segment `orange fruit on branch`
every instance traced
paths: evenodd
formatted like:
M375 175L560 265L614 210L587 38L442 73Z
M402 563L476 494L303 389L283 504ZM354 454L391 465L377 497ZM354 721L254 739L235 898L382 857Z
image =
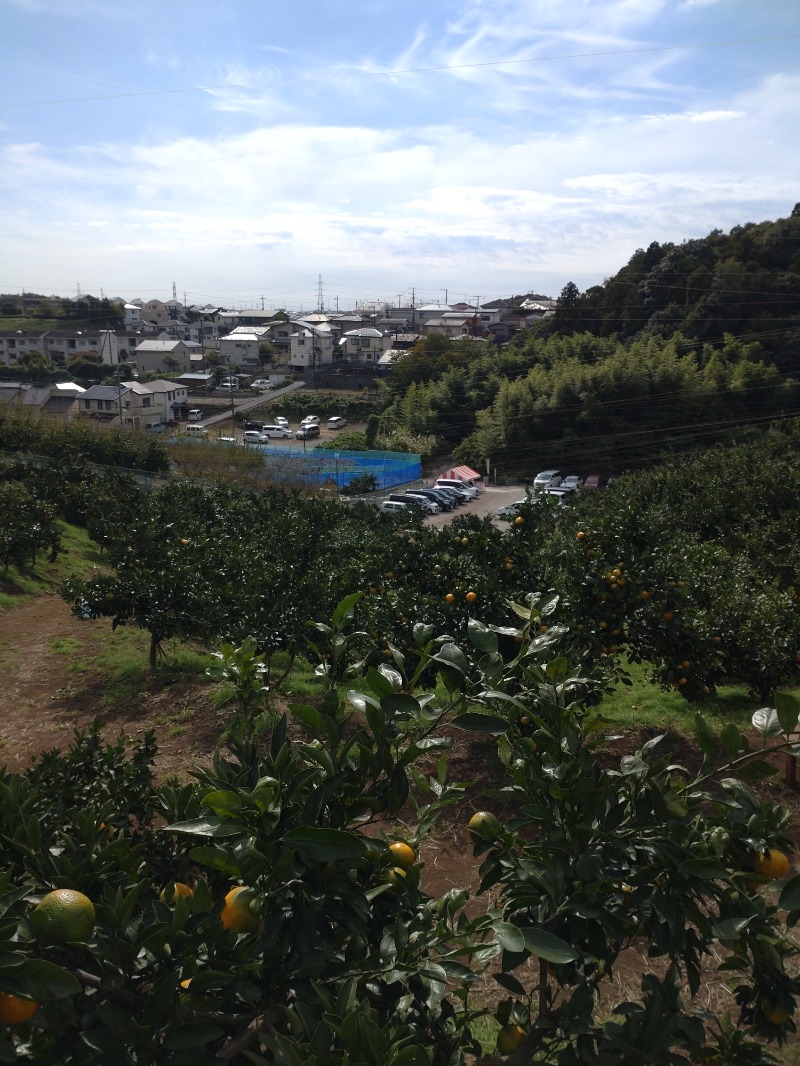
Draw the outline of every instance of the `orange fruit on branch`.
M754 868L757 873L762 876L777 879L782 877L787 873L790 864L787 856L782 852L776 849L769 849L765 854L759 854L754 863Z
M10 1025L21 1024L28 1020L38 1011L40 1004L33 1000L27 1000L11 994L0 992L0 1022Z
M70 889L56 889L46 894L34 910L35 915L43 918L41 937L48 944L63 945L71 941L85 941L92 935L95 922L95 909L91 901L84 893Z
M405 842L401 841L395 841L388 848L395 866L399 867L405 870L411 869L416 861L417 856L413 848Z
M238 933L247 933L257 931L259 924L259 917L250 910L250 904L256 897L254 890L243 886L236 886L229 891L225 897L225 905L220 915L221 922L226 930Z
M170 905L176 904L178 898L184 898L193 895L193 889L188 885L181 882L173 882L172 891L169 891L170 886L166 886L161 892L159 898L161 902Z
M499 1032L497 1036L497 1050L502 1055L510 1055L519 1049L523 1042L526 1036L525 1030L518 1025L514 1024L510 1024L503 1027Z

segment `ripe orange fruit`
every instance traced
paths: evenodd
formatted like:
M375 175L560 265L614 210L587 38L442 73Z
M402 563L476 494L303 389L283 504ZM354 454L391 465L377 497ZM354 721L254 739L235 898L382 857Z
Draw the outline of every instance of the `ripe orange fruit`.
M225 897L225 905L220 916L224 929L238 933L245 933L257 931L259 924L259 917L250 910L250 904L257 896L252 889L241 886L236 886L229 891Z
M585 537L585 533L582 531L580 531L576 533L576 538L579 540L583 540Z
M662 616L665 622L671 622L674 616L674 612L668 611L664 612Z
M478 811L469 819L468 826L473 836L485 837L494 834L499 830L500 826L499 820L490 812L482 811Z
M445 595L445 600L448 604L452 604L455 600L455 596L453 593L449 593Z
M776 849L769 849L766 854L759 854L754 863L754 869L759 875L775 879L781 878L787 873L790 864L787 855Z
M499 1032L497 1036L497 1050L502 1055L509 1055L518 1050L522 1044L526 1035L525 1030L518 1025L514 1024L510 1024L503 1027Z
M161 902L170 905L176 903L179 897L187 897L193 895L193 889L187 884L180 882L175 882L172 891L168 892L170 886L166 886L161 892L159 898Z
M474 602L477 598L477 594L473 591L469 591L466 595L465 599L469 602Z
M0 1022L11 1025L23 1023L28 1020L38 1011L40 1004L33 1000L26 1000L11 994L0 992Z
M509 561L505 564L505 568L509 571L513 571L514 567L514 563Z
M514 520L514 524L516 525L520 525L524 523L524 519L520 516L517 516Z
M396 866L406 870L411 869L416 861L417 856L413 848L405 842L401 841L395 841L389 847L389 851Z
M784 1006L778 1005L766 999L762 1001L761 1010L764 1019L770 1024L778 1026L782 1026L786 1024L790 1017L790 1011Z
M640 595L641 599L644 601L646 601L650 599L651 593L647 590L643 590Z
M84 893L70 889L56 889L46 894L33 911L46 919L46 926L41 936L47 944L63 945L70 941L85 941L92 935L95 921L95 909L90 899Z

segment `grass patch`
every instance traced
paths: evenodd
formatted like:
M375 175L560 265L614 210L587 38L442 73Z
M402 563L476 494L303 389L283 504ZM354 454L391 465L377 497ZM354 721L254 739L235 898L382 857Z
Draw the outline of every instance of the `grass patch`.
M46 553L41 554L34 569L20 570L11 565L7 573L0 573L0 609L10 608L44 593L57 593L64 581L73 576L88 579L97 568L102 568L106 563L97 546L81 528L59 521L57 524L61 532L62 546L65 550L53 563L49 562Z
M95 638L99 638L99 648L93 660L74 659L67 668L72 680L73 695L79 687L87 688L102 679L103 691L99 699L100 707L107 710L132 701L156 685L178 680L205 678L206 671L214 661L209 654L177 641L167 644L163 658L159 659L155 673L149 667L149 634L135 626L121 626L112 631L107 623L99 621L86 624L99 627L93 631ZM64 638L60 643L67 644L70 638Z
M63 655L71 655L83 649L83 643L74 638L70 637L57 637L51 641L49 646L51 651L56 654Z
M674 691L662 689L651 682L646 666L633 663L626 666L632 685L628 686L618 682L604 697L599 710L616 724L630 729L639 728L668 729L689 736L694 736L694 716L698 711L713 726L719 727L730 722L742 729L749 728L753 712L763 705L761 700L750 695L744 685L736 684L720 687L715 697L699 704L690 704Z
M281 691L286 697L302 698L319 697L321 692L319 679L315 675L314 668L309 661L302 656L298 656L295 660L292 672L284 683ZM288 656L284 653L277 653L273 658L274 673L279 674L288 662Z

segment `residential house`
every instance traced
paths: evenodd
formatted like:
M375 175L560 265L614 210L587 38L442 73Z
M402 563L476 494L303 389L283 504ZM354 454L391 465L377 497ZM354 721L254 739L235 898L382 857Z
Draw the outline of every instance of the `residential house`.
M0 359L4 365L13 366L25 361L24 357L34 352L45 354L45 333L33 330L0 331Z
M77 409L77 400L86 390L73 382L63 382L45 386L37 386L26 383L0 382L0 403L12 405L44 415L64 421L69 420Z
M130 389L137 396L151 396L150 404L140 403L141 411L137 412L140 418L144 415L145 422L155 423L185 420L188 416L188 388L184 384L159 379L142 385L135 381L122 382L123 386ZM133 400L130 410L133 418ZM128 408L124 408L124 415L127 415Z
M131 404L131 388L121 385L96 385L86 390L78 399L78 413L82 416L103 423L119 422L126 400ZM129 406L127 410L131 410L133 406Z
M140 375L154 372L159 373L183 373L194 369L191 358L194 348L181 340L147 339L138 344L134 353L135 362Z
M183 313L183 305L174 299L165 302L155 299L145 302L140 299L136 299L125 305L126 316L124 324L126 328L140 328L151 331L164 329L170 322L180 319ZM140 309L138 317L133 309L138 306Z
M244 372L252 372L257 371L260 365L260 345L269 341L270 328L266 326L252 327L238 326L225 336L220 337L219 344L219 357L222 364L237 366Z
M333 364L335 349L332 330L328 322L320 322L315 325L306 320L293 323L299 329L290 337L290 363L293 370L302 372Z
M365 364L377 364L383 352L392 347L392 337L385 335L379 330L368 326L345 332L338 345L339 349L338 358Z

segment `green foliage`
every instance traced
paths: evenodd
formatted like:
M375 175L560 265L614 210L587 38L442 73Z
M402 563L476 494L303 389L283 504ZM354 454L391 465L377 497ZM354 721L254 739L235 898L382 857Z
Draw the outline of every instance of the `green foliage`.
M277 398L270 403L269 409L273 414L282 415L291 420L299 419L310 413L318 414L323 420L333 416L341 416L352 422L365 422L370 415L379 411L382 405L380 401L365 395L355 396L334 391L321 391L300 390Z
M53 457L62 460L87 460L100 464L154 472L168 469L168 460L163 445L151 436L114 430L95 429L86 421L63 423L4 409L0 413L0 452L18 452L23 454Z
M54 562L61 550L60 533L55 523L56 511L49 503L39 500L23 483L16 481L0 482L0 562L6 574L13 563L19 570L35 566L39 553L45 550L49 552L50 562Z
M785 751L800 705L786 696L755 722L763 740L756 746L732 726L717 737L700 718L697 727L704 763L695 774L673 763L656 738L614 766L596 752L602 721L585 709L595 687L571 661L566 630L542 625L558 608L553 599L527 595L501 627L470 621L463 642L419 626L413 657L394 647L390 662L364 668L355 594L314 627L320 689L315 700L290 706L293 728L281 718L262 753L245 737L235 739L186 785L153 787L151 737L128 753L123 740L104 747L96 725L64 754L48 753L23 774L5 774L0 784L0 827L11 863L0 877L0 989L42 1003L32 1020L12 1028L3 1056L56 1065L109 1062L181 1066L198 1061L463 1064L487 1026L470 998L475 979L486 971L502 989L496 1022L524 1026L528 1058L557 1064L698 1061L723 1052L731 1066L772 1061L767 1045L791 1033L799 980L792 975L796 950L784 933L800 916L800 878L784 882L777 905L761 894L754 866L766 849L787 848L785 811L759 801L745 782L763 773L765 752ZM396 868L383 827L403 813L415 854L445 808L473 808L466 784L448 782L446 758L456 730L495 737L514 818L485 818L471 830L486 906L458 887L436 897L427 891L424 865ZM49 945L32 911L39 898L55 886L76 888L95 904L95 926L89 938ZM609 977L622 952L643 941L665 965L662 976L644 975L640 1000L609 1004ZM693 1008L702 973L735 975L737 1016L713 1018ZM258 698L262 671L252 643L221 653L246 705ZM258 928L237 933L227 897L232 887L248 887L247 916Z
M377 477L373 474L367 473L353 477L347 485L341 489L343 495L352 496L376 492L379 486Z

